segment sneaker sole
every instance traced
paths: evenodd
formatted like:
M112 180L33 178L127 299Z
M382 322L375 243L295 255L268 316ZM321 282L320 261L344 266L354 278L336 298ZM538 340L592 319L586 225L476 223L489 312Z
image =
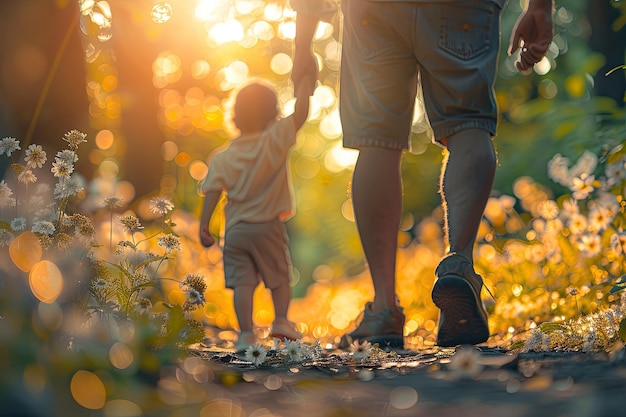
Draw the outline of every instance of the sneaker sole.
M482 301L477 296L469 283L461 276L449 275L437 279L432 291L432 298L435 304L440 310L440 321L436 344L443 347L450 347L465 344L475 345L486 341L489 337L489 330L486 318L486 313L482 306Z

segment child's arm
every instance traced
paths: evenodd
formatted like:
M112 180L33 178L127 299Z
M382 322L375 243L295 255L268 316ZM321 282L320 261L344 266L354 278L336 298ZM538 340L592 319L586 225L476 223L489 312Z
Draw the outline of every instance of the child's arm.
M315 88L316 79L313 79L309 77L302 78L299 83L295 85L295 95L296 99L295 108L293 116L293 122L296 131L300 129L308 117L310 96L312 95Z
M212 215L218 203L222 193L218 191L212 191L210 192L206 192L204 200L200 222L199 235L201 244L206 247L211 247L215 242L215 238L209 233L209 223Z

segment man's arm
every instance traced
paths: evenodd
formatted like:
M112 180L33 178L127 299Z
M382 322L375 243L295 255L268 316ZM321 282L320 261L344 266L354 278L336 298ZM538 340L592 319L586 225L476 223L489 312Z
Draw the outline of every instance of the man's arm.
M554 5L554 0L528 0L525 9L519 17L512 31L508 52L511 56L519 47L521 50L515 67L520 71L527 71L543 58L552 42L554 30L552 14Z
M313 80L317 79L318 68L315 56L312 51L312 42L319 20L318 16L298 12L296 19L296 34L294 44L294 62L291 77L297 92L298 87L306 77Z
M215 238L209 233L209 223L212 215L218 203L221 196L221 192L211 191L205 194L201 217L200 221L199 234L201 244L206 247L211 247L215 242Z

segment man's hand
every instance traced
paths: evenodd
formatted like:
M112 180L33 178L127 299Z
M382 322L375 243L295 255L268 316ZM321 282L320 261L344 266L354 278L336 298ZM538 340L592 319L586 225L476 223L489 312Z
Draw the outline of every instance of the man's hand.
M312 53L308 53L303 51L295 54L291 77L293 82L296 96L300 95L298 91L302 85L308 86L312 83L313 87L318 76L318 67L316 58Z
M201 229L200 234L200 238L201 244L205 247L210 247L214 245L216 241L214 237L210 234L209 230L205 228L206 229Z
M544 57L552 41L554 32L552 14L553 4L553 0L528 0L528 4L526 8L519 17L513 29L510 40L508 54L511 55L520 47L521 49L516 65L517 70L524 72L530 69Z

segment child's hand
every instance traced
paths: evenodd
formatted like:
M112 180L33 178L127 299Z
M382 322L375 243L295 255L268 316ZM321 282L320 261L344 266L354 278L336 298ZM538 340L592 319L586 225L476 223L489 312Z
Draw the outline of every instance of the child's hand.
M200 232L200 238L201 244L205 247L210 247L214 245L216 241L215 239L210 233L208 229L202 229Z
M295 85L295 94L294 94L297 99L308 99L308 97L312 96L315 89L316 83L316 78L308 76L308 75L300 79L299 84Z

